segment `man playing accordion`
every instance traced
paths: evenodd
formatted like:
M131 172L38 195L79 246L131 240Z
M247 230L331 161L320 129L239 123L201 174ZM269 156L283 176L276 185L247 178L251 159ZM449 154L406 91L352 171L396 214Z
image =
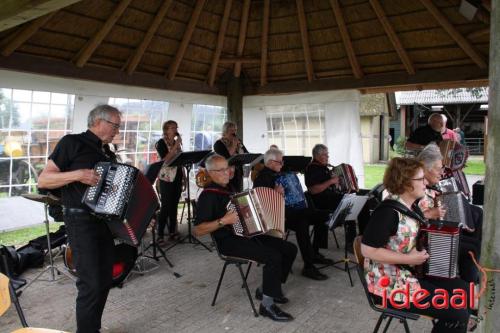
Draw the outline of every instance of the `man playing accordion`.
M260 315L270 318L275 321L292 321L293 317L279 308L275 303L285 304L289 301L283 294L281 284L285 283L297 253L297 249L295 245L282 239L266 235L258 235L251 238L239 237L232 232L232 225L238 221L238 214L234 211L226 211L232 193L228 190L229 176L229 169L226 159L220 155L214 154L205 161L206 169L212 181L199 196L197 207L197 215L194 230L196 237L211 233L220 251L223 255L253 260L263 264L263 279L262 286L256 289L256 298L262 300L259 309Z
M328 278L326 275L321 273L313 264L333 264L332 260L326 258L319 254L319 249L320 245L325 245L323 240L328 237L328 229L326 225L326 221L330 212L325 210L321 211L308 208L301 208L285 207L285 225L287 229L295 230L297 241L304 263L302 275L315 280L324 280ZM277 149L270 149L264 155L264 161L265 167L260 171L258 176L254 182L254 188L259 187L264 187L273 188L285 195L287 195L281 185L277 185L277 179L280 175L283 164L283 153ZM309 226L314 225L314 241L312 245L309 235Z

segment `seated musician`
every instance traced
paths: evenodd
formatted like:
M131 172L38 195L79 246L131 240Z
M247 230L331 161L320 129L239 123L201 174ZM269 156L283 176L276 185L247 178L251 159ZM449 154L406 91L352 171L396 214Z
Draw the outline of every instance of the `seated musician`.
M328 277L320 272L313 264L315 263L322 264L333 264L332 260L325 258L319 254L319 246L320 240L328 237L328 230L326 223L329 215L329 211L316 211L312 209L298 209L287 207L285 209L285 224L287 229L294 230L299 248L304 262L304 267L302 271L303 276L316 280L326 280ZM275 184L283 165L283 153L277 149L270 149L264 155L264 162L265 166L254 181L254 187L264 187L273 188L285 195L283 186ZM309 225L314 225L314 233L315 243L314 250L309 235Z
M469 315L469 309L457 309L451 306L444 309L436 309L430 301L438 288L444 289L452 296L454 289L462 289L467 294L468 287L464 280L458 279L416 278L413 272L413 267L424 263L430 257L425 250L418 251L416 247L417 237L420 226L416 219L401 213L389 206L380 205L373 213L363 235L361 247L362 253L366 259L365 264L365 273L369 291L373 294L376 302L380 304L384 293L389 297L392 290L409 288L410 303L408 311L431 316L438 320L431 332L466 332ZM417 214L421 214L420 210L413 205L415 201L425 196L426 184L423 165L414 159L395 158L390 161L384 175L384 185L392 195L388 197L397 201ZM426 289L431 295L417 299L412 297L414 292L420 289ZM394 298L398 303L404 301L405 296L397 293ZM421 305L429 301L429 307L423 310L421 306L415 306L416 302ZM391 302L387 300L387 306L392 307Z
M471 211L473 229L467 227L465 222L460 238L459 271L461 278L468 282L478 282L478 272L468 252L472 251L478 259L480 254L482 229L482 208L467 203ZM434 144L428 144L420 153L417 158L424 166L424 176L429 186L435 186L441 179L443 170L442 157L439 147ZM439 207L435 205L435 200L438 192L428 187L425 192L425 197L419 201L419 206L427 219L438 219L444 217L448 207Z
M420 150L428 144L432 142L439 144L443 139L441 132L446 128L444 119L442 115L438 113L434 113L429 116L427 125L418 128L411 134L406 143L406 149L415 150Z
M336 209L342 199L343 194L334 187L339 184L339 177L332 174L328 167L329 157L328 148L322 144L318 144L313 147L312 153L313 158L310 164L307 166L305 174L305 182L316 209L328 210L332 212ZM348 235L346 236L348 248L352 249L352 243L356 235L356 225L349 223L347 226Z
M294 319L291 315L281 310L275 303L285 304L289 301L283 294L281 284L285 283L297 253L297 249L295 245L282 239L266 235L258 235L251 238L240 237L234 234L231 225L237 221L238 217L236 211L227 211L226 207L230 199L230 192L227 187L229 180L228 165L226 159L220 155L214 154L205 161L206 169L212 181L199 196L197 207L197 215L194 230L196 237L211 233L220 252L225 255L253 260L264 264L263 271L263 281L262 286L256 290L256 298L262 300L259 309L260 315L270 318L275 321L289 321Z

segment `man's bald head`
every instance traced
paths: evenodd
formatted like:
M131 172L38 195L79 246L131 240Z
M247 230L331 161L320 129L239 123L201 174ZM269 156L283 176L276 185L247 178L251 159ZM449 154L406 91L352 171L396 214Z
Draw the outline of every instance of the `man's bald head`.
M428 123L431 128L435 131L441 133L445 125L445 121L442 114L437 113L433 113L428 119Z

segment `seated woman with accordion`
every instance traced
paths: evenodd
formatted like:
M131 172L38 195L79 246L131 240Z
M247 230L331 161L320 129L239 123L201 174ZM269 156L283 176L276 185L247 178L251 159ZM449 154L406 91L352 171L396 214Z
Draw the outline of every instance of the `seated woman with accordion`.
M429 219L449 219L448 212L454 215L461 217L462 221L456 221L461 224L462 228L460 236L460 250L458 262L458 267L461 278L466 281L477 283L479 278L477 268L474 264L471 257L468 252L472 251L478 260L480 255L482 234L482 209L469 203L457 188L449 191L439 184L444 182L451 183L456 182L453 178L441 181L443 169L442 157L440 149L436 144L431 143L420 152L417 158L424 166L424 176L428 184L424 197L419 202L419 206L423 212L425 217ZM442 201L446 204L445 197L450 199L452 206L448 207L443 206Z
M420 210L414 203L425 195L426 185L423 165L416 160L403 158L395 158L390 161L384 175L384 185L391 195L379 205L373 213L363 235L361 247L361 251L365 258L365 276L369 290L377 303L390 307L399 307L407 302L407 306L402 309L411 312L430 316L437 320L431 332L466 332L469 316L469 299L462 308L455 306L438 307L433 301L438 294L437 289L445 290L450 295L454 295L454 290L461 289L466 295L469 288L465 282L458 278L436 278L427 273L421 274L421 267L430 267L431 257L424 248L420 249L422 229L427 225ZM395 290L408 291L407 293L394 293ZM383 303L390 298L395 301ZM427 308L420 305L429 304Z
M228 189L229 177L229 169L226 159L220 155L214 154L205 160L205 167L212 182L204 188L198 199L197 206L197 213L194 230L195 236L202 236L210 233L217 244L217 248L223 255L253 260L263 264L263 280L262 287L257 289L256 298L262 300L259 310L260 315L271 318L276 321L292 321L293 317L279 308L275 303L285 304L289 301L283 294L281 284L285 283L297 253L297 249L295 245L279 238L263 234L248 238L235 235L232 227L238 220L238 215L235 211L226 209L233 193Z

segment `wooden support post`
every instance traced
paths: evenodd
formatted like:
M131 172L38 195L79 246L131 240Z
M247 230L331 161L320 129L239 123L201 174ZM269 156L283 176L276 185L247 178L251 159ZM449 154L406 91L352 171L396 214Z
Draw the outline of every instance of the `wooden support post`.
M228 23L232 4L232 0L226 0L223 17L221 23L219 30L217 42L216 47L213 58L211 67L209 71L208 78L208 82L211 87L214 85L216 76L217 68L219 60L222 50L224 42L226 30Z
M237 48L237 57L241 57L243 54L246 37L250 7L250 0L244 0L242 14L241 18L239 34ZM236 62L234 66L234 77L240 77L241 71L241 62Z
M268 40L269 27L270 9L270 0L264 0L263 7L263 20L262 24L261 47L261 52L260 85L263 86L267 84L267 74Z
M500 238L496 231L500 231L500 224L498 220L500 213L500 169L496 164L500 159L500 43L500 3L492 0L489 68L489 97L488 126L487 131L488 135L485 185L483 231L481 263L484 267L500 269ZM500 281L500 273L489 272L485 293L480 300L479 314L484 319L479 326L481 332L500 332L500 301L499 297Z
M232 121L236 123L238 128L238 137L243 139L243 89L243 81L241 77L231 76L227 83L227 108L228 120Z

